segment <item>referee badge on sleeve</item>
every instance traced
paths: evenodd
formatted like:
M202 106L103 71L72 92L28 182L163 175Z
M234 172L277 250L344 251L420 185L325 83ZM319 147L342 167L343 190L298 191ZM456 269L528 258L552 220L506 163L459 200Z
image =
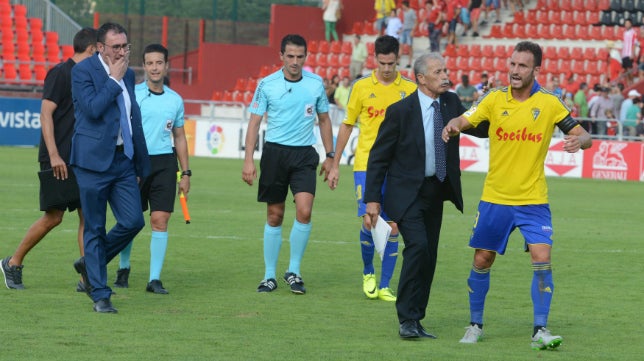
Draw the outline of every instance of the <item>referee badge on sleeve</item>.
M306 104L305 107L304 112L305 112L304 116L306 117L310 117L314 116L314 106L311 104Z

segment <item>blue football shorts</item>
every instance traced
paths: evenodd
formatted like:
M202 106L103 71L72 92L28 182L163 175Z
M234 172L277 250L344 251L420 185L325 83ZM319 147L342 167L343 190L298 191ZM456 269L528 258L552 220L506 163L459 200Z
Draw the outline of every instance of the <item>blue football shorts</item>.
M480 201L469 244L471 248L493 251L503 255L506 249L510 235L518 227L524 238L524 249L528 251L528 245L545 244L552 246L553 242L552 238L553 232L550 209L548 204L526 205L515 206L511 205L501 205Z
M366 176L366 171L354 171L355 194L358 207L358 211L357 216L360 217L364 216L366 213L366 203L363 202L363 198L365 186ZM380 215L385 221L390 222L391 220L386 214L383 205L381 201L381 211ZM381 200L385 199L384 198L384 194L386 187L386 177L381 190Z

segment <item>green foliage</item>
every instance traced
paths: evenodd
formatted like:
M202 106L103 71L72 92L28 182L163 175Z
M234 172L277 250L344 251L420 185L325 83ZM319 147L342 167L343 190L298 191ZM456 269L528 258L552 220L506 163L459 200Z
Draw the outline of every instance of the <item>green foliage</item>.
M343 165L339 188L332 192L321 181L318 185L311 237L301 270L309 292L303 296L291 295L283 281L272 295L254 292L263 274L262 236L266 207L256 202L257 185L250 187L241 181L242 160L191 158L192 184L189 201L192 224L184 224L179 206L169 224L170 239L162 279L170 294L162 297L144 292L148 274L150 225L134 240L130 289L118 289L113 301L119 315L94 314L89 298L73 291L78 278L71 264L78 254L75 238L78 217L71 213L25 258L24 291L0 289L3 331L1 359L6 360L330 360L563 360L640 360L644 349L637 337L640 331L642 267L641 216L644 212L641 183L549 178L555 234L553 261L556 288L549 327L565 339L558 351L531 351L529 339L532 326L529 256L522 251L522 237L515 231L506 255L498 258L492 272L492 284L486 307L485 338L477 345L459 345L469 316L466 285L472 254L467 242L482 186L484 174L463 173L465 215L446 205L437 272L424 324L440 339L409 342L399 340L394 304L367 300L361 292L361 262L351 169ZM36 149L2 147L0 161L6 170L1 178L0 258L12 253L28 227L39 216ZM284 240L278 267L282 272L288 265L288 235L295 212L289 195L284 225ZM108 268L109 280L113 282L118 265L116 259ZM395 290L401 264L399 260L392 285ZM115 222L108 216L108 228Z

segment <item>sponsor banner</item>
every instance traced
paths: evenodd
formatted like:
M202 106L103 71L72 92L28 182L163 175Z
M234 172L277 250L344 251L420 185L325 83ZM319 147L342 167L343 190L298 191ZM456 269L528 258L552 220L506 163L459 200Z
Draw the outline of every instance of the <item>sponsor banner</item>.
M39 144L41 131L40 113L41 99L11 98L0 98L0 145L29 146L36 146Z
M195 117L191 120L196 123L195 129L193 137L194 141L194 152L190 154L197 156L203 156L221 158L234 158L243 159L245 152L245 141L247 129L247 123L242 123L238 121L213 121L208 118L199 118ZM357 142L358 129L355 127L349 139L340 164L352 164ZM259 130L258 143L255 148L254 159L258 159L261 157L263 145L265 141L266 123L262 122ZM320 161L326 160L326 152L319 133L319 128L315 126L316 143L314 147L320 155ZM338 128L334 126L333 133L337 134ZM336 138L334 134L334 149Z
M545 161L545 172L546 176L599 179L644 181L644 143L638 142L625 142L602 140L594 140L592 148L575 153L570 153L563 151L563 138L552 138L550 146ZM460 149L461 167L462 171L487 172L489 164L488 139L482 139L462 134L460 141Z
M644 144L640 142L622 142L614 141L594 140L592 148L584 151L584 163L583 178L618 180L629 180L644 181L644 172L643 168L644 156Z

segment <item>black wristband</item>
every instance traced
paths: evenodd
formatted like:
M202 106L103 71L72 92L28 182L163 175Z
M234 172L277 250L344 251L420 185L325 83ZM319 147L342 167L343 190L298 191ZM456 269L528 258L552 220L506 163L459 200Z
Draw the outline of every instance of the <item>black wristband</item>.
M334 158L335 156L335 152L331 151L333 152L330 152L326 153L326 157L329 158Z

